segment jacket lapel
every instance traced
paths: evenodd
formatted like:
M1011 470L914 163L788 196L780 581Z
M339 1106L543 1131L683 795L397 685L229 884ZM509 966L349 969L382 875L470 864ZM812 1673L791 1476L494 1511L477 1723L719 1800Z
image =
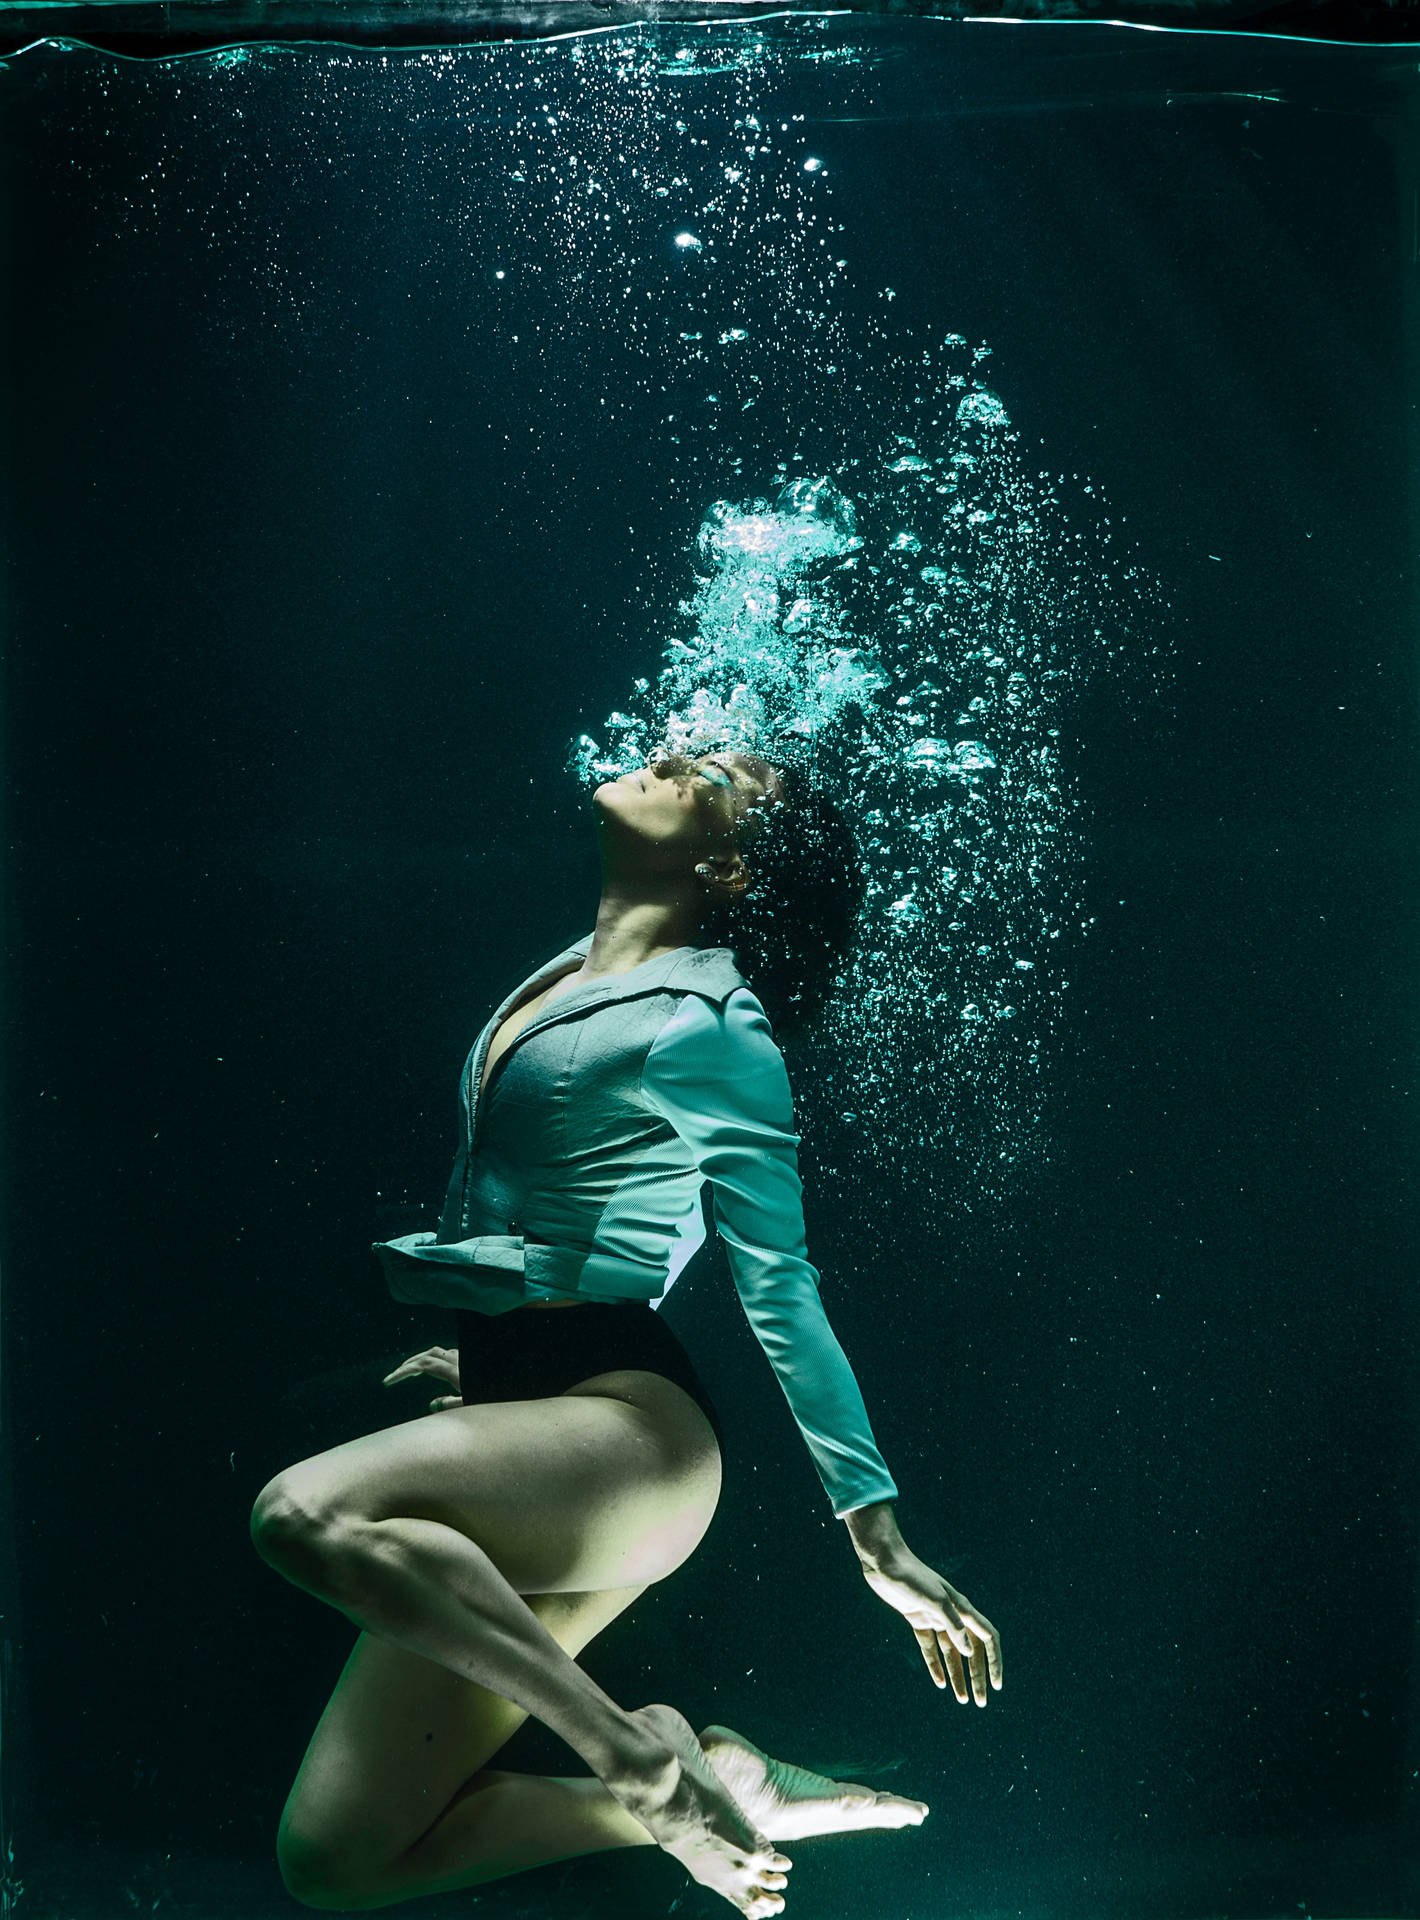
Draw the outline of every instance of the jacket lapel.
M469 1056L466 1073L466 1104L470 1117L469 1137L472 1137L484 1061L493 1037L509 1013L538 986L569 969L569 963L581 960L589 949L592 935L588 935L545 963L513 990L497 1008L486 1024Z
M679 948L627 970L583 983L564 992L523 1026L500 1057L494 1077L526 1039L565 1019L580 1016L601 1005L642 997L668 986L704 995L719 1004L738 986L746 985L727 950L690 947ZM472 1141L483 1091L481 1084L483 1065L492 1038L507 1015L537 988L584 959L593 939L589 933L533 973L503 1001L485 1028L470 1059L468 1084L469 1136Z

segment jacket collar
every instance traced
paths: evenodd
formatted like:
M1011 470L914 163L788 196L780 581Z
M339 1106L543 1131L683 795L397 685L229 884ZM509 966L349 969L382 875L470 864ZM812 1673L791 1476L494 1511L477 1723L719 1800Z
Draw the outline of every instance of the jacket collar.
M748 985L736 966L730 949L685 946L647 961L631 969L584 982L563 993L522 1028L500 1060L497 1071L528 1037L562 1020L584 1014L597 1007L635 999L665 990L696 994L719 1007L735 989ZM468 1089L471 1108L481 1099L482 1062L494 1033L517 1004L565 972L575 970L589 950L593 940L590 932L534 971L497 1008L470 1057Z
M718 1006L735 990L747 985L729 949L685 946L654 958L628 970L584 982L561 994L521 1030L519 1039L558 1020L588 1011L592 1007L647 996L664 990L694 993ZM587 934L538 970L514 992L497 1016L499 1020L540 983L546 983L579 965L591 947L592 935Z

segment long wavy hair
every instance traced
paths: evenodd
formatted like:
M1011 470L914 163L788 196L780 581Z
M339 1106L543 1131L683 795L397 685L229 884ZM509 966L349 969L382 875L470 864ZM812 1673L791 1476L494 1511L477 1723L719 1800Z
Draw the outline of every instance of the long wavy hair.
M790 1038L809 1029L823 1012L850 953L866 888L860 855L842 808L816 781L808 766L776 757L773 762L782 779L786 801L771 809L763 823L749 830L739 843L752 878L744 894L735 902L711 903L703 917L700 934L703 944L727 947L764 1006L778 1039Z

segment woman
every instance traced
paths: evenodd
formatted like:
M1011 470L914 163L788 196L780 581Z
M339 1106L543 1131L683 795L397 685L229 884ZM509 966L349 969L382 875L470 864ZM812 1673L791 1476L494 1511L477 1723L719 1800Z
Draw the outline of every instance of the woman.
M465 1132L437 1234L414 1234L376 1248L396 1295L459 1310L459 1368L442 1348L409 1359L389 1380L427 1372L462 1385L461 1401L294 1465L263 1489L252 1516L257 1550L289 1580L344 1612L363 1631L309 1746L283 1816L277 1850L288 1889L308 1906L366 1909L614 1846L658 1843L752 1920L782 1911L789 1860L775 1843L819 1832L920 1823L925 1804L825 1779L775 1761L728 1728L695 1733L670 1705L621 1709L575 1663L597 1631L692 1553L713 1516L722 1477L714 1409L677 1339L651 1307L703 1238L698 1192L707 1177L738 1290L874 1592L910 1623L934 1682L982 1705L1002 1674L996 1630L901 1539L890 1502L898 1492L876 1448L855 1380L826 1320L806 1257L788 1081L763 1008L723 948L698 944L706 923L736 906L751 879L745 853L788 872L831 812L790 774L744 752L672 757L600 786L594 797L605 879L594 933L538 971L499 1008L470 1055L463 1090ZM595 1776L549 1780L491 1770L487 1763L529 1712L566 1740ZM805 944L798 1008L822 991L835 957L818 937ZM851 911L855 874L847 839L816 885ZM787 939L803 938L812 899L777 902Z

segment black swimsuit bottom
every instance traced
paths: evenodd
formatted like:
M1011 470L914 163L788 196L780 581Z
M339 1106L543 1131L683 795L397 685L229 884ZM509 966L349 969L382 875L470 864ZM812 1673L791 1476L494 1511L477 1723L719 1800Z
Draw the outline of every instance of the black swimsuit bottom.
M661 1374L683 1388L701 1406L723 1446L723 1434L716 1407L679 1339L657 1311L642 1303L612 1304L589 1301L567 1309L518 1308L493 1316L465 1310L456 1312L462 1401L467 1404L552 1397L595 1375L616 1369L632 1368Z

